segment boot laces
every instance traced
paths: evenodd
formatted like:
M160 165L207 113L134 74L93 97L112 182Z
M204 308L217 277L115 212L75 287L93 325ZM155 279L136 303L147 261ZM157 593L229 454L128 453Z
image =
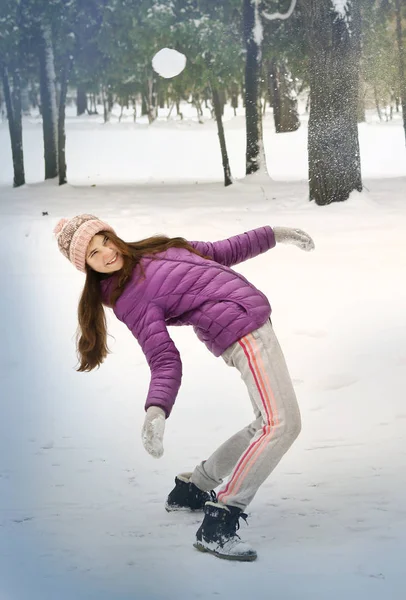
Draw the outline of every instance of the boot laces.
M239 538L239 536L236 532L240 529L240 524L239 519L241 518L246 522L244 523L248 524L247 519L248 515L242 512L240 513L232 516L232 517L229 522L230 526L230 531Z
M210 494L210 500L213 502L217 502L217 498L216 494L213 489L208 492L201 490L196 486L192 485L189 489L189 493L193 495L196 500L200 500L202 498L207 498L206 494Z

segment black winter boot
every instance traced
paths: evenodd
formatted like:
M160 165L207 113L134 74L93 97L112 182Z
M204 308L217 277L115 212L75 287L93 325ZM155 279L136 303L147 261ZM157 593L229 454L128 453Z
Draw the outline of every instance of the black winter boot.
M237 533L239 526L239 519L242 518L246 521L247 516L240 508L214 503L209 501L205 505L204 509L205 515L204 519L196 534L196 542L193 546L203 552L207 552L224 559L240 561L254 561L257 557L257 553L250 545L242 541Z
M194 484L190 480L192 473L181 473L175 479L175 486L168 496L165 507L168 512L175 511L202 511L206 502L210 500L216 500L216 495L214 491L206 492L201 490Z

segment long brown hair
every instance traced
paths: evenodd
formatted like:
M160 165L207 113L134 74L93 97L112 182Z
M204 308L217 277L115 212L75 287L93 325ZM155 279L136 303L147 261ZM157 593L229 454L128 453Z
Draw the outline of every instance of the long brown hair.
M114 276L115 283L111 289L108 306L113 307L122 293L133 272L134 268L139 267L142 277L144 273L140 261L146 255L150 256L167 250L173 247L186 249L195 254L207 258L197 251L182 237L170 238L163 236L155 236L136 242L127 243L109 231L102 231L98 233L107 237L116 247L123 257L123 267L116 273L109 275L98 273L86 265L86 280L79 303L78 310L77 350L79 364L78 372L90 371L99 366L104 360L109 352L107 344L107 325L100 284L103 279Z

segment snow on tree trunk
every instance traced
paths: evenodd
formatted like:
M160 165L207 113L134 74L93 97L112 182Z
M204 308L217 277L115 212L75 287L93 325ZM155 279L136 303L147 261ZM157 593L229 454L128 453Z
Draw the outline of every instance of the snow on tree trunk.
M217 124L218 134L220 144L224 174L224 182L225 186L231 185L233 183L231 173L225 139L224 130L222 119L222 113L223 107L221 101L219 92L217 88L213 87L212 90L213 104L215 116Z
M9 130L12 150L12 154L14 174L14 187L18 187L25 184L24 160L23 155L22 132L20 78L18 70L16 68L13 79L14 84L13 89L13 93L11 93L9 76L6 66L1 66L1 78L5 99L9 126Z
M42 38L39 50L40 74L40 86L43 127L45 170L45 179L53 178L58 175L58 120L56 94L54 57L51 28L50 24L43 24L41 28Z
M101 90L103 109L103 113L104 123L108 123L110 120L111 115L111 111L109 109L109 104L105 86L103 85Z
M259 91L260 85L262 53L261 48L263 32L259 10L259 0L244 0L244 36L246 48L245 87L246 134L247 141L246 152L246 175L261 171L266 171L266 165L262 137L262 128Z
M271 21L276 20L284 20L288 19L292 15L294 10L296 6L297 0L291 0L291 4L287 12L282 14L280 13L276 13L270 14L264 11L262 12L262 16L266 19ZM340 1L342 0L337 0Z
M300 121L298 115L297 101L291 77L287 67L283 61L278 64L274 58L268 65L271 91L271 103L273 108L275 127L276 133L294 132L300 127Z
M325 205L335 201L346 201L353 190L362 191L362 186L357 116L359 88L360 40L360 16L358 0L349 0L341 2L339 11L337 7L340 0L310 0L303 5L309 39L310 59L310 112L308 134L310 200L315 200L318 205Z
M399 63L400 87L401 102L402 108L405 137L406 139L406 62L404 46L402 26L401 0L395 0L396 24L397 41L398 45Z

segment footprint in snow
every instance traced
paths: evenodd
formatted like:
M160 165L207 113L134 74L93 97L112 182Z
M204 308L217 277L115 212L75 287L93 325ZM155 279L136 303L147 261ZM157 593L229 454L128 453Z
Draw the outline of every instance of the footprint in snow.
M54 442L52 440L41 446L42 451L43 450L48 450L53 448L54 446Z
M15 523L20 524L25 522L30 521L34 519L34 517L24 517L26 518L16 519L11 520Z
M349 373L338 373L334 374L326 375L313 384L315 388L321 390L338 390L347 387L351 386L359 381L357 377Z

